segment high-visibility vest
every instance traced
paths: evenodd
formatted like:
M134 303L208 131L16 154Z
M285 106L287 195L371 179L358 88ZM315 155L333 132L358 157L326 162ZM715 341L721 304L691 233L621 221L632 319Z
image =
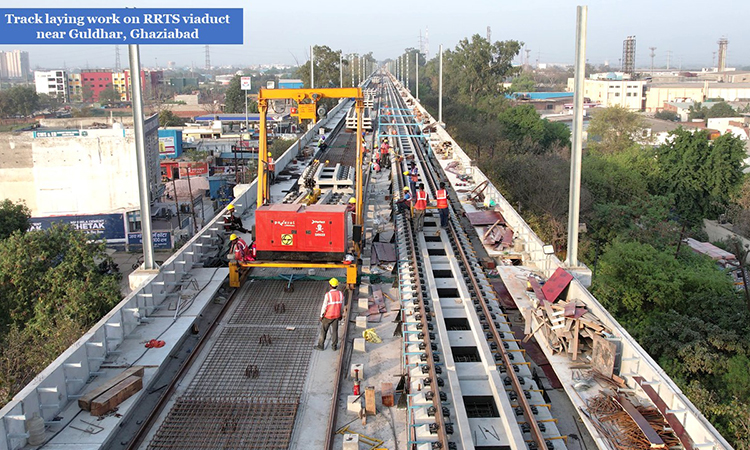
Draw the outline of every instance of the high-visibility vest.
M437 208L440 209L444 209L448 207L447 194L446 190L442 189L441 189L436 192Z
M420 210L425 210L427 205L427 199L428 197L426 192L424 191L417 191L416 198L415 209Z
M247 245L243 239L239 238L234 241L234 253L236 261L243 261L246 259Z
M343 299L343 292L336 289L332 289L325 294L323 306L321 313L321 315L327 319L337 319L341 318L341 314Z
M274 171L275 169L275 163L273 158L271 157L269 157L267 161L269 171Z

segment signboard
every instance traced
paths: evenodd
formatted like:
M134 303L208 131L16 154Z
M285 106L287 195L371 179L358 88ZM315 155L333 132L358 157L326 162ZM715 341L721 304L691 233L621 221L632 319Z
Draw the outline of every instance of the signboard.
M309 103L307 104L298 104L298 115L300 120L305 119L309 119L316 120L316 105L313 103Z
M243 44L243 8L95 8L1 8L2 25L0 32L0 44L7 45L32 44L48 45L61 44L69 45L74 44L153 44L164 45L187 44Z
M160 135L159 140L159 154L163 156L173 156L176 154L175 147L175 140L173 136L161 137Z
M197 176L207 176L209 173L209 167L207 162L179 162L179 168L180 178L185 178L188 174L192 177Z
M269 89L274 89L275 87L275 81L269 80L268 82L267 80L266 88Z
M240 84L241 90L251 90L251 85L252 77L241 77L240 80Z
M153 244L155 249L172 249L172 236L170 232L166 231L158 231L152 232ZM128 245L142 245L142 233L128 233Z
M78 130L49 130L45 131L33 131L33 138L43 138L66 137L72 137L87 136L89 132Z
M125 235L125 229L123 219L123 214L81 215L56 216L46 217L33 217L29 219L30 226L30 230L45 230L50 228L56 223L70 224L74 228L85 232L93 238L98 240L103 239L112 242L120 241L124 243Z

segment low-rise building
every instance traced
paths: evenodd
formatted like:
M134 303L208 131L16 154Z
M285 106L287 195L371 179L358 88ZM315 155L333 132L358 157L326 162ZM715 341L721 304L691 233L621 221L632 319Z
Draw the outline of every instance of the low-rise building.
M600 104L604 107L619 106L629 110L638 111L643 110L645 106L646 80L589 79L584 80L584 96L590 99L591 102ZM574 79L569 77L567 89L570 93L574 91Z
M746 101L750 100L750 83L746 82L740 83L720 83L704 81L702 82L668 83L656 83L649 85L646 95L646 101L645 110L648 112L656 112L664 109L665 103L681 100L682 101L704 102L708 99L721 99L728 102Z

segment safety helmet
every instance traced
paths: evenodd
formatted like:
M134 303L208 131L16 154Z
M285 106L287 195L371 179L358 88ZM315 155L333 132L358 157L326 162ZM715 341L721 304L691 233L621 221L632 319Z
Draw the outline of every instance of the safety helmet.
M338 279L334 278L331 278L329 281L329 285L332 287L337 287L339 283Z
M406 185L403 189L403 191L409 191L409 187L407 186Z
M268 157L271 157L272 156L272 152L269 151L267 154Z
M230 241L233 241L239 238L238 237L236 234L231 234L230 237Z
M356 199L355 197L351 197L348 202L351 204L356 203Z
M228 211L229 209L230 211L235 209L235 206L233 204L229 204L227 207Z

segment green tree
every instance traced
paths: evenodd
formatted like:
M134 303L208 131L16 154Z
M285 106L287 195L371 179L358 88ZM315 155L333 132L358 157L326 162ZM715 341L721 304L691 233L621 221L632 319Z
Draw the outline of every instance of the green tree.
M688 116L689 120L702 120L706 119L707 114L708 110L706 107L702 106L701 102L697 102L689 107L688 112Z
M501 132L504 138L517 144L516 150L521 153L546 153L554 146L567 146L570 141L570 133L568 127L561 123L553 123L541 118L534 108L530 105L522 105L504 109L498 116Z
M315 45L313 49L314 57L314 81L315 87L321 87L326 88L335 87L339 87L340 73L339 59L342 52L339 50L334 51L330 47L323 45ZM299 66L295 72L295 76L303 81L305 89L310 87L310 62ZM348 63L345 58L342 62L346 66ZM359 58L356 58L355 64L359 63Z
M20 203L14 204L10 199L5 199L0 204L0 241L8 237L16 231L25 232L28 230L29 226L30 210L26 207L24 203Z
M723 117L737 117L738 115L737 111L725 102L720 102L715 104L706 112L705 117L706 119L710 118Z
M4 91L0 91L0 116L5 117L10 117L16 115L21 115L28 116L38 110L39 98L34 88L27 86L17 86Z
M679 121L679 116L675 113L671 111L662 110L657 112L654 116L656 119L672 121Z
M510 88L509 92L513 93L518 92L531 92L535 91L536 83L533 77L527 73L524 73L512 79Z
M90 326L120 300L119 281L113 276L100 274L96 261L109 260L104 244L89 241L87 235L68 226L57 225L48 230L14 234L0 242L0 299L0 335L11 326L26 327L44 327L64 318L70 319L85 327Z
M703 218L714 218L719 214L724 212L733 194L739 190L743 179L742 169L745 156L744 141L728 133L710 142L707 131L691 132L680 128L671 133L670 141L657 149L657 157L660 179L660 187L665 192L674 195L676 209L681 218L695 224Z
M173 127L184 126L185 120L176 115L175 113L170 110L163 110L159 112L159 121L160 127Z
M243 91L241 88L241 75L236 75L230 82L226 91L225 98L225 112L232 113L245 113L245 98L248 94L249 91ZM258 112L257 106L257 102L253 101L248 101L248 112Z
M116 103L121 101L121 97L119 93L112 88L107 88L100 92L99 96L99 100L100 104L109 104Z
M614 154L622 152L636 145L642 138L645 125L641 116L620 106L612 106L599 111L592 117L588 129L588 148L599 153Z
M454 50L445 53L444 62L450 75L444 78L446 91L449 95L454 94L458 97L454 100L475 104L480 97L496 97L503 93L502 83L505 78L518 74L521 69L513 66L512 61L520 50L522 43L512 40L492 43L475 33L470 40L465 38L460 41Z

